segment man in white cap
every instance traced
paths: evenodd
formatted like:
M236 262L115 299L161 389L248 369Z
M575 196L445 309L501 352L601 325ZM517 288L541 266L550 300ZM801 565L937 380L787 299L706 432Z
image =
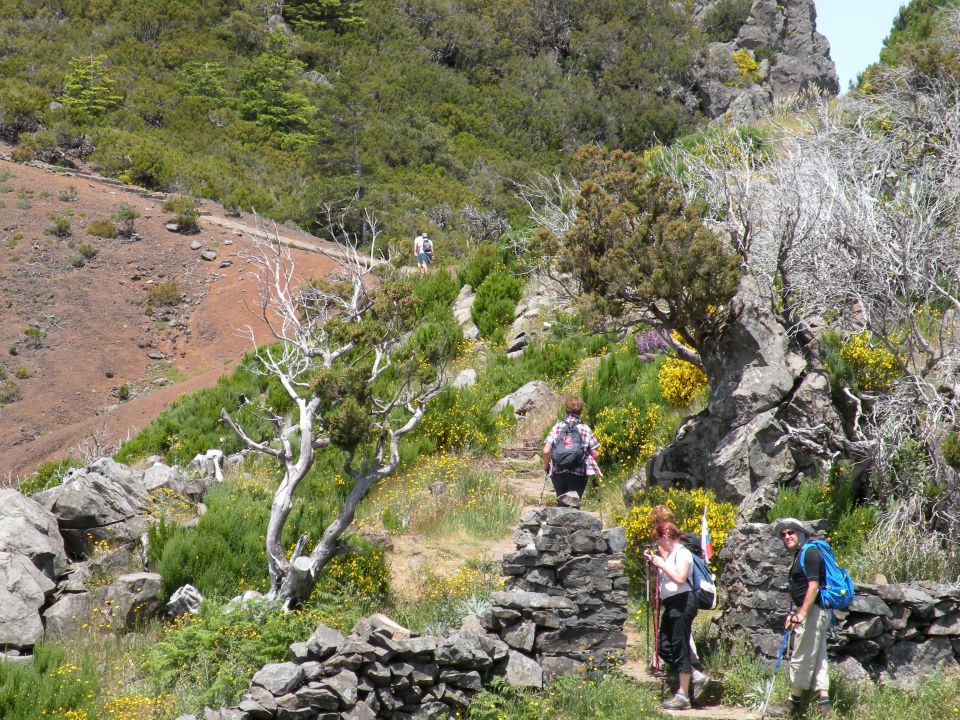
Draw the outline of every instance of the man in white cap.
M823 563L820 551L812 546L803 551L803 560L801 564L801 552L810 535L808 528L796 518L782 518L773 525L787 550L794 554L789 576L789 590L792 610L786 618L785 628L795 633L794 651L789 666L791 685L791 695L785 702L768 710L767 717L802 717L802 695L805 690L815 690L818 695L816 707L820 717L833 717L832 706L829 697L829 683L826 641L831 619L830 612L820 606L819 589L825 579Z

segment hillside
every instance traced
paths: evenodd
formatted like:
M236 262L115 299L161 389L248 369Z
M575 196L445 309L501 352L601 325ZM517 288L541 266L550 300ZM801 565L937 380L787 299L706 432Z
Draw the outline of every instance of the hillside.
M238 330L250 324L260 342L268 339L263 325L252 311L258 292L256 279L243 255L253 252L257 226L253 216L227 217L222 207L211 202L203 203L199 234L181 235L164 228L175 216L161 208L165 196L75 174L0 161L3 223L0 250L1 301L5 309L0 318L0 369L8 396L0 409L0 476L21 477L46 460L79 453L78 445L95 434L107 449L149 423L167 405L182 394L213 383L253 346ZM123 202L136 209L135 240L95 237L85 229L92 221L110 217ZM316 252L294 251L304 275L323 276L334 267L334 262ZM329 245L304 233L284 227L283 236L321 249ZM49 232L54 214L68 220L70 235L60 238ZM150 302L151 294L166 283L176 283L173 297ZM200 258L203 249L217 252L215 261ZM117 391L128 385L129 399L120 402ZM80 255L83 244L89 246L90 258Z
M774 96L816 86L834 94L836 81L825 41L816 33L812 0L752 5L741 0L693 3L689 9L667 0L552 3L528 2L328 1L295 0L277 5L231 0L214 3L186 2L158 7L141 2L5 1L0 4L0 71L7 80L0 92L0 137L17 145L15 155L69 166L76 161L92 161L107 175L151 189L185 192L310 228L324 203L348 203L374 210L392 237L408 237L421 225L432 228L453 250L528 226L525 205L516 198L517 185L564 168L571 152L587 142L637 151L672 140L729 109L740 122L764 114Z

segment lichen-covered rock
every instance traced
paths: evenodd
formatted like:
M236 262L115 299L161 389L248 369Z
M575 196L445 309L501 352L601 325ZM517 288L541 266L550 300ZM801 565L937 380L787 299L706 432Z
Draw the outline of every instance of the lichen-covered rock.
M27 497L12 489L0 489L0 550L25 556L29 558L37 568L53 581L63 576L67 570L67 559L63 540L58 527L56 517L35 500Z

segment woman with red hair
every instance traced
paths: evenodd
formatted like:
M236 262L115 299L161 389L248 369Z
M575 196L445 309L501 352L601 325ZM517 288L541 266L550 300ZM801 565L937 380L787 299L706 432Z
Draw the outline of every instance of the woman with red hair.
M654 528L653 535L659 551L645 550L644 557L658 570L659 592L663 607L658 641L660 656L678 672L679 685L676 695L662 704L663 709L683 710L691 708L690 695L691 677L693 681L694 698L698 698L706 684L707 678L691 650L692 625L698 610L697 598L689 582L690 571L693 563L692 553L681 543L681 533L672 522L661 522Z

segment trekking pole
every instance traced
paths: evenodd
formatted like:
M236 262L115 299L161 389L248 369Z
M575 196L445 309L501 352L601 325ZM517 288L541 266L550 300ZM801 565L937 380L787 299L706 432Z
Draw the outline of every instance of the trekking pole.
M655 576L654 583L654 598L653 621L654 645L654 654L653 667L655 673L660 673L659 645L659 625L660 627L659 610L660 598L658 577Z
M769 681L761 711L761 720L765 720L765 716L774 687L777 675L790 633L790 628L787 628L784 633L778 653L773 675Z
M648 562L645 569L645 602L646 608L645 639L645 656L647 663L645 670L649 670L652 660L650 656L650 651L651 645L650 640L651 618L650 574L650 566Z
M543 504L543 499L545 491L545 487L549 476L548 470L544 470L544 478L538 502L538 508L542 508Z

